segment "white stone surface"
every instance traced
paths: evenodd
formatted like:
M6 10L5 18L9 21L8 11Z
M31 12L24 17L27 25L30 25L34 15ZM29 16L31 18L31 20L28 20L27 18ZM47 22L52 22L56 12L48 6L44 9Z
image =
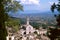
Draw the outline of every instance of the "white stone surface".
M8 37L7 35L6 40L9 40L9 36Z
M22 40L26 40L28 38L24 37L23 36Z
M14 40L14 36L8 36L7 35L6 40L10 40L8 39L11 38L11 40Z
M26 34L29 34L29 32L32 33L34 32L33 27L30 25L29 24L26 28Z

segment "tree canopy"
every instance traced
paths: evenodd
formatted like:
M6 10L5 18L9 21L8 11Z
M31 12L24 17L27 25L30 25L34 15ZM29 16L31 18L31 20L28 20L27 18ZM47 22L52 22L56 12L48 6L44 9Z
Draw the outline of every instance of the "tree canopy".
M20 4L21 3L15 0L5 0L3 3L5 11L8 12L13 11L14 12L20 10L24 11L23 10L23 6Z
M59 13L58 15L55 14L54 16L56 17L57 25L60 26L60 4L60 0L58 0L58 4L53 3L53 5L51 5L51 11L54 12L55 8Z
M19 10L23 10L23 6L20 4L21 3L15 0L0 0L0 40L6 40L7 32L5 25L5 22L8 18L8 13L11 12L15 12Z
M59 14L55 15L57 14L53 15L56 17L57 24L57 28L53 29L50 30L51 35L48 35L48 37L52 40L57 40L55 39L60 40L60 29L58 29L60 26L60 4L60 0L58 0L58 4L53 3L53 5L51 5L51 11L54 12L55 8L59 13ZM58 28L58 26L59 26L59 27Z

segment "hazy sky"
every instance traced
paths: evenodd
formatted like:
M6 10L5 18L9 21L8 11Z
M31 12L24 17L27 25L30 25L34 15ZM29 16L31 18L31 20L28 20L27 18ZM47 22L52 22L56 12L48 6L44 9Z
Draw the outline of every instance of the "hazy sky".
M54 2L57 3L59 1L57 0L18 0L20 3L21 4L23 5L24 12L23 12L19 10L16 14L12 14L10 15L18 16L18 13L20 16L21 13L25 13L23 14L27 13L29 14L30 13L38 13L43 12L44 13L50 11L51 11L50 8L50 7Z
M17 0L20 1L20 4L22 4L24 8L23 9L24 9L24 12L28 12L28 13L31 11L31 12L34 12L34 11L37 12L37 11L44 12L44 11L50 11L50 7L54 2L57 3L58 2L58 0ZM29 12L28 11L29 11Z

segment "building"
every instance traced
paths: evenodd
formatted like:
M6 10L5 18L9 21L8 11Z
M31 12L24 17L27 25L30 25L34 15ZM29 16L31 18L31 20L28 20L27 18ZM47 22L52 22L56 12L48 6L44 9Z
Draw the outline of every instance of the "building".
M32 27L29 23L29 18L27 18L27 21L25 25L21 25L21 28L25 30L26 32L26 34L33 33L34 31L33 25Z
M16 31L18 32L12 33L11 34L12 28L7 28L8 34L7 38L6 36L7 40L50 40L47 36L43 35L47 33L47 29L43 29L41 26L40 29L38 29L32 28L34 27L30 25L29 22L29 18L27 18L27 21L25 25L21 25L21 26L20 30ZM15 35L12 35L13 34Z

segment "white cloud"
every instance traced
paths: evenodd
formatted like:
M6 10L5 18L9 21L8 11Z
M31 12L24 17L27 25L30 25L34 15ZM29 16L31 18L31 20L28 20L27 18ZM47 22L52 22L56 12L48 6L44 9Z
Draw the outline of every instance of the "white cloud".
M50 2L49 3L51 6L54 2ZM57 3L58 5L58 2L55 2L56 5Z
M40 5L39 0L29 0L30 3L31 1L31 3L39 5L39 3Z
M39 2L41 1L37 0L20 0L21 2L21 4L32 4L39 5L40 3Z
M55 2L49 2L50 6L51 5Z

